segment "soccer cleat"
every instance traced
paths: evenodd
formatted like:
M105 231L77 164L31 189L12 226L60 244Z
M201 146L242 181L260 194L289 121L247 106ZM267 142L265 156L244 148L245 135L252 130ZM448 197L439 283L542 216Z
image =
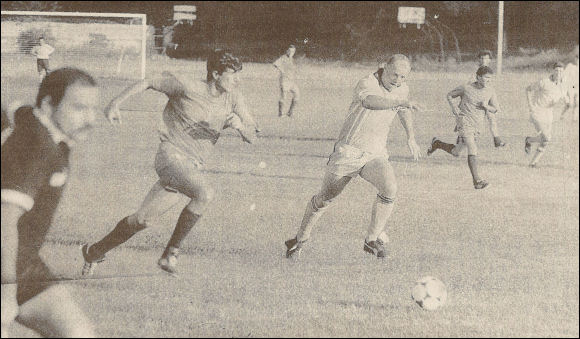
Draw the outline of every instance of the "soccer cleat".
M177 258L179 254L179 249L174 247L170 247L163 255L158 261L158 267L170 274L175 275L178 273L176 268L177 264Z
M431 142L431 144L428 150L427 151L427 155L430 156L436 149L434 148L434 144L437 140L438 141L437 137L434 137Z
M507 146L505 145L507 144L503 141L502 141L500 137L495 137L494 140L494 144L496 148L503 147Z
M81 274L83 276L92 276L94 273L95 268L96 270L97 265L105 260L105 256L103 256L99 258L92 258L89 254L89 246L88 244L84 244L81 249L84 260L84 262Z
M529 137L526 137L525 140L525 147L524 149L526 154L529 154L531 152L531 148L532 146L530 142L529 141Z
M302 249L303 244L307 241L298 241L297 238L292 238L294 239L286 240L285 244L287 248L286 254L286 258L294 258L299 257Z
M478 180L480 181L474 182L474 188L477 189L482 189L486 188L489 184L487 181L483 180Z
M379 239L375 240L377 241L373 241L367 242L365 239L363 250L364 248L364 251L377 257L378 258L384 258L387 256L386 249L385 249L383 241Z

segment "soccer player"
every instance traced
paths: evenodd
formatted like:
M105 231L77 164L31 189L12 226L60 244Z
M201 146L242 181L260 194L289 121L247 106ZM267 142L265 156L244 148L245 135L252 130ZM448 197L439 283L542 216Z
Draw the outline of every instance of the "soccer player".
M495 91L491 86L494 71L487 66L480 66L476 73L476 81L465 85L460 86L448 93L447 99L457 122L458 141L455 145L442 142L437 137L433 138L431 145L426 154L430 155L437 150L441 149L454 156L458 157L464 148L468 148L468 165L470 169L475 189L482 189L488 186L488 182L484 180L479 176L477 163L477 139L482 124L486 114L495 114L499 109L499 105ZM461 100L457 109L452 100L459 96Z
M207 81L197 80L192 77L173 75L167 72L158 78L143 80L128 88L112 101L106 110L106 114L111 122L120 121L119 105L128 98L149 89L164 93L169 99L162 116L167 130L161 134L161 142L155 160L155 169L160 179L153 185L138 211L120 220L112 231L101 240L89 246L83 246L82 251L85 260L82 275L91 275L97 264L103 260L106 253L127 241L138 232L153 225L153 221L179 202L181 194L187 196L190 200L180 214L173 233L158 263L158 267L171 274L177 273L177 257L183 240L198 221L213 198L213 190L201 170L211 154L213 146L217 141L222 127L230 126L239 131L244 141L252 143L255 139L253 118L248 112L243 98L237 90L242 64L236 56L219 49L207 60Z
M506 143L500 138L499 132L496 113L491 113L493 112L486 111L486 117L489 124L490 131L493 137L494 145L497 148L506 146ZM492 52L488 50L482 50L478 55L479 63L479 67L484 66L491 67L492 56Z
M50 55L56 50L54 48L46 43L44 37L39 37L39 44L32 49L31 54L37 57L37 70L39 74L40 81L50 72L49 59Z
M578 46L576 46L574 53L575 53L573 62L567 64L564 70L563 75L563 80L566 87L567 93L567 103L566 108L564 113L571 108L573 113L572 120L577 122L579 119L579 108L578 104L579 94L579 66ZM564 119L565 115L566 114L562 114L561 119Z
M565 99L566 93L566 89L563 83L563 71L564 67L562 63L556 62L553 66L551 75L527 87L526 92L530 115L530 119L536 130L537 136L529 136L525 138L525 152L529 154L534 143L539 144L533 157L529 165L531 167L536 167L538 162L542 156L552 137L553 107L560 99Z
M343 190L353 177L360 176L374 186L379 191L373 204L371 221L363 247L365 252L383 259L387 255L384 245L388 238L384 229L393 210L397 187L394 171L388 160L386 144L392 120L397 114L406 131L408 146L415 160L419 160L420 152L414 136L412 109L417 109L418 105L408 100L409 89L405 81L411 70L410 62L406 56L399 54L392 56L375 72L360 80L355 89L349 112L328 162L321 190L309 200L299 229L295 237L285 242L287 248L286 257L298 256L304 244L309 240L313 227L332 202Z
M45 77L39 88L35 107L22 106L14 114L14 131L2 145L1 156L1 261L1 272L2 292L1 301L2 337L8 334L8 328L15 320L45 336L68 337L95 337L92 325L74 301L64 285L55 285L53 275L39 255L39 251L45 239L66 183L69 165L69 154L76 141L84 139L95 120L99 98L99 91L94 80L90 75L76 69L64 68L56 70Z
M291 117L293 114L299 99L299 90L297 84L295 83L296 71L296 66L293 58L297 48L293 45L290 45L286 51L286 53L279 57L273 64L278 70L280 74L279 76L281 95L279 102L279 117L287 116ZM289 99L290 101L290 105L287 113L285 110L285 106Z

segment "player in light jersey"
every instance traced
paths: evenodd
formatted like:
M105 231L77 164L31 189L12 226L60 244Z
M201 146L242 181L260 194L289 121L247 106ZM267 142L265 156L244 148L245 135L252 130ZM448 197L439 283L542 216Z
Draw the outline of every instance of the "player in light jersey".
M417 109L417 105L411 102L408 97L409 91L406 79L411 70L409 61L406 56L398 54L392 56L374 73L360 80L355 89L349 112L328 162L321 190L308 202L297 236L285 242L287 249L286 254L288 258L299 255L304 243L310 238L313 227L334 199L340 194L351 179L359 175L378 189L378 193L372 208L371 221L364 244L364 251L383 259L387 255L384 244L388 238L384 229L393 210L397 187L396 178L392 167L388 160L386 145L391 123L394 117L398 115L406 131L408 138L408 146L416 161L420 156L419 148L415 141L412 116L412 109Z
M23 106L16 108L13 117L13 131L2 144L1 155L1 282L1 316L2 338L7 337L9 328L14 320L44 336L51 337L95 337L93 325L74 301L67 286L55 283L56 278L39 254L47 235L67 181L70 153L76 141L83 140L96 120L99 102L99 90L93 78L82 71L66 68L56 70L45 77L39 88L35 107Z
M487 112L494 114L499 110L499 105L495 91L491 86L493 74L493 70L486 66L481 66L476 73L477 81L472 83L460 86L448 93L447 99L457 122L458 141L455 145L442 142L437 137L433 138L432 143L426 155L430 155L438 149L441 149L457 158L466 146L468 150L468 165L470 169L475 189L482 189L488 186L488 182L484 180L479 176L477 163L477 138L480 133L480 129L484 121ZM453 101L458 96L461 100L457 109Z
M490 131L492 135L495 147L497 148L507 146L500 136L499 131L497 120L497 113L493 113L489 111L486 111L486 117L489 124ZM492 56L492 52L488 50L481 50L478 55L479 63L478 67L484 66L491 67ZM477 79L472 80L476 81Z
M46 43L44 37L39 37L39 45L35 46L31 51L32 55L36 56L37 60L37 70L39 74L40 82L50 71L49 60L50 56L55 50L54 48Z
M82 251L85 260L82 275L91 275L96 265L104 259L106 253L125 242L138 232L152 225L155 220L178 202L181 195L187 196L190 200L181 213L173 233L158 263L160 268L170 273L176 273L177 256L183 240L201 217L214 195L213 191L201 169L211 154L213 146L218 140L222 126L230 126L238 130L244 140L251 143L255 140L253 119L248 112L242 96L237 90L242 65L238 58L222 50L218 50L210 56L207 62L207 81L164 73L161 78L143 80L130 87L113 100L105 112L110 121L120 120L119 105L128 98L151 88L165 94L169 100L163 113L163 119L168 132L161 133L161 143L155 159L155 169L160 179L154 184L138 211L122 219L112 231L101 240L89 246L83 246Z
M296 75L296 65L293 57L296 51L296 47L294 45L290 45L285 54L279 57L273 64L279 71L279 76L281 96L279 102L279 117L287 116L291 117L293 114L299 99L299 90L295 81ZM287 112L285 110L285 105L288 100L292 101Z
M553 109L554 105L559 101L565 99L566 93L566 89L563 82L563 64L557 61L553 66L552 72L549 77L543 79L527 87L526 92L530 115L530 120L533 124L537 132L537 136L529 136L525 138L525 152L529 154L531 152L532 144L537 143L539 144L533 157L529 165L531 167L536 167L537 163L543 155L544 150L548 145L552 137Z
M567 92L567 104L564 113L571 108L572 114L572 121L579 121L579 102L578 104L579 96L579 63L578 46L576 46L574 53L574 57L573 62L567 64L564 70L563 75L563 79ZM566 115L562 114L560 119L564 119Z

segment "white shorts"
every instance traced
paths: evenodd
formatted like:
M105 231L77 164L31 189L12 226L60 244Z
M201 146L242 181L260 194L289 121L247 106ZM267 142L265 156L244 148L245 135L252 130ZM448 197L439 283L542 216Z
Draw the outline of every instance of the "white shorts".
M360 149L350 145L341 143L337 143L335 146L334 151L330 156L327 165L327 171L341 177L348 176L353 178L359 175L361 170L368 162L378 158L384 158L388 160L388 155L386 151L382 154L377 154L366 152Z

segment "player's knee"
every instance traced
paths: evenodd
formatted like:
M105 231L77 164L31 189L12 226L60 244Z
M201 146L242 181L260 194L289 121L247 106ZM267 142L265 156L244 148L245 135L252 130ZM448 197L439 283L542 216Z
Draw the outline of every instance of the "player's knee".
M202 214L207 206L213 201L214 197L214 190L209 187L197 189L195 193L190 197L191 199L190 203L185 207L191 212L197 214Z
M143 212L139 211L138 212L131 216L127 218L127 223L130 227L132 232L136 233L147 228L152 227L155 225L153 221L153 217Z
M388 181L383 184L383 185L379 191L379 195L383 197L386 197L393 198L396 196L398 189L397 183L395 182Z

